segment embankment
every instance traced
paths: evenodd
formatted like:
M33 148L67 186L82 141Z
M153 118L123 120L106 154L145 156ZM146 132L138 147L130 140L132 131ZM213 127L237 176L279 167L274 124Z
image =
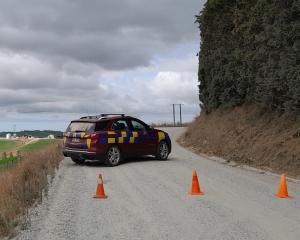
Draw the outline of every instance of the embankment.
M282 113L267 111L253 106L247 106L237 107L231 110L217 110L209 114L203 113L190 125L185 133L178 141L183 145L189 147L196 152L221 157L229 161L233 161L239 164L244 164L270 171L278 173L285 173L293 177L300 178L300 116L294 113Z

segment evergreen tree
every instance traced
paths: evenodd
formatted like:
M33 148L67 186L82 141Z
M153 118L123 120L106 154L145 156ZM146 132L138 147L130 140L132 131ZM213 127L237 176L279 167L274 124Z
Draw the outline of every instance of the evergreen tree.
M201 34L201 46L199 56L199 67L198 78L200 83L199 88L199 96L202 107L207 113L221 106L228 107L236 106L246 102L255 103L275 110L300 112L300 34L300 23L299 18L300 0L208 0L203 10L196 18Z

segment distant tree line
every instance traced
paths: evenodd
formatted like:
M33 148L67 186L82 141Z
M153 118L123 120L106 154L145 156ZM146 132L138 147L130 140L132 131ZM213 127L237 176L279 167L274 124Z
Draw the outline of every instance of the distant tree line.
M50 136L48 135L53 135L57 138L62 138L63 136L63 132L59 131L47 130L26 130L22 131L16 132L17 136L31 136L39 138L44 138ZM7 133L15 133L13 132L0 132L0 137L5 137Z
M199 70L198 74L199 84L199 94L202 110L209 112L221 106L232 107L246 103L255 103L274 110L285 111L300 111L300 23L299 17L300 0L208 0L200 14L196 17L196 21L199 25L201 38L201 44L199 56Z

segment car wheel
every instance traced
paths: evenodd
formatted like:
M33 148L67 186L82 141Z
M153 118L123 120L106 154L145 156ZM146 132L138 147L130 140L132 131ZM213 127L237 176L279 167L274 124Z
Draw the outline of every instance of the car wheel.
M74 163L79 164L84 164L85 160L86 159L79 158L75 158L73 157L71 158Z
M165 141L161 141L158 146L156 157L159 160L167 160L168 158L169 153L169 149L168 145Z
M121 152L119 148L117 147L119 146L114 145L110 147L107 152L106 157L106 162L105 160L106 165L111 166L117 166L120 162L122 158Z

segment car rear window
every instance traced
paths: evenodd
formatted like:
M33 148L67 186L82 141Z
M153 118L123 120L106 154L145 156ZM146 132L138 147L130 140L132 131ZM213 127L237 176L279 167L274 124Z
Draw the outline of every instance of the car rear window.
M87 122L71 122L68 128L67 129L68 132L92 132L95 130L95 126L96 124L95 123Z
M99 122L94 123L88 122L71 122L67 130L69 132L90 132L106 130L105 129L108 123L108 121L101 121Z

